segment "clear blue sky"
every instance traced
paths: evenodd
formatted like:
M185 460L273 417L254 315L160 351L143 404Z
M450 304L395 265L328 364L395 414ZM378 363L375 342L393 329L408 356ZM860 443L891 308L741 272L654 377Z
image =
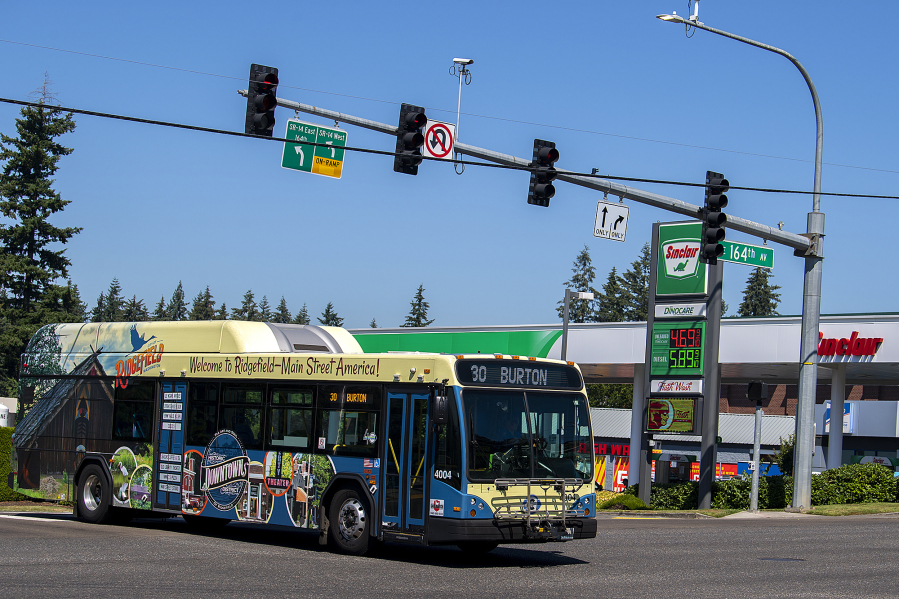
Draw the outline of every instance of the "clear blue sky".
M815 122L811 97L799 72L785 58L702 31L687 39L683 26L656 20L658 13L687 13L686 1L515 3L310 2L250 10L246 3L76 3L51 0L41 4L7 3L0 26L1 96L27 100L47 71L62 105L242 132L246 100L238 94L252 61L280 68L279 96L395 125L401 102L425 105L431 118L454 121L458 81L447 73L454 56L474 58L472 85L463 88L460 141L527 158L535 137L557 142L561 169L701 183L707 169L724 173L734 185L812 190ZM591 236L598 193L560 182L549 209L527 205L527 174L471 167L458 177L450 164L425 163L416 177L394 173L390 157L348 153L342 181L280 169L281 144L79 116L77 130L61 139L76 151L61 161L56 187L71 204L53 222L85 229L67 245L72 277L90 306L117 276L126 295L144 299L150 309L182 280L189 300L208 284L217 302L236 307L247 288L276 305L283 294L294 313L305 303L316 317L330 300L348 327L399 326L420 283L437 326L556 322L555 306L579 249L589 246L600 286L613 265L622 272L635 260L655 221L683 220L681 216L632 202L626 243L607 242ZM783 48L801 60L817 86L824 114L823 191L899 195L895 57L896 2L733 2L701 0L700 19L709 25ZM822 198L826 229L822 309L824 313L896 311L896 200ZM798 233L805 232L811 197L734 191L726 212ZM801 312L803 261L775 244L775 283L782 287L781 314ZM749 272L747 266L725 266L724 298L735 313ZM392 151L394 137L348 126L350 145ZM702 190L635 183L640 188L701 205ZM0 104L0 131L12 135L19 107ZM279 107L275 134L282 136L291 112ZM731 230L727 238L761 243Z

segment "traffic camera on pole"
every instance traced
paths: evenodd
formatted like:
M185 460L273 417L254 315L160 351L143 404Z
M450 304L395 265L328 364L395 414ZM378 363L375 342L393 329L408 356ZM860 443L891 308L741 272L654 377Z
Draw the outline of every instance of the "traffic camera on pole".
M418 166L422 161L421 148L424 142L424 135L422 131L427 122L427 117L422 107L405 104L402 104L397 132L396 154L394 165L394 171L417 176Z
M275 121L275 107L277 106L276 89L279 82L277 68L264 66L256 64L251 64L247 97L247 111L245 127L245 133L272 137Z
M535 167L531 172L528 199L528 204L548 207L550 198L554 197L555 189L551 182L557 178L557 172L553 165L558 160L560 155L553 142L534 139L533 160L530 166Z
M723 210L729 204L725 192L729 190L729 181L721 174L707 170L705 198L705 205L702 211L702 227L700 260L710 264L717 264L717 258L724 254L724 246L720 243L725 237L725 231L723 227L727 220Z

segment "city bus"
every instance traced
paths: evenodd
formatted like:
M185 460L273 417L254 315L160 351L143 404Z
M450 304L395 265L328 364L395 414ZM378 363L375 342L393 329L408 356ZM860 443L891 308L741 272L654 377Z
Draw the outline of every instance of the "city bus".
M500 544L563 541L595 537L594 447L587 398L581 372L573 362L494 354L363 353L355 338L342 328L233 321L47 324L30 340L20 366L20 399L27 412L13 433L11 488L32 496L73 502L75 516L92 523L123 522L141 515L180 516L193 526L212 527L236 520L317 530L320 542L345 553L361 554L382 541L421 545L456 545L468 551L487 552Z

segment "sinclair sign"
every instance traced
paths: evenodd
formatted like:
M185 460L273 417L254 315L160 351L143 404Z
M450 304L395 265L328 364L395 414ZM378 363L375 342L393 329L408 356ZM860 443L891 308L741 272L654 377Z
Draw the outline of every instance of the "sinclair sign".
M657 273L656 296L691 295L705 295L707 291L706 265L699 261L700 240L702 223L697 222L689 223L663 224L659 225L658 269Z

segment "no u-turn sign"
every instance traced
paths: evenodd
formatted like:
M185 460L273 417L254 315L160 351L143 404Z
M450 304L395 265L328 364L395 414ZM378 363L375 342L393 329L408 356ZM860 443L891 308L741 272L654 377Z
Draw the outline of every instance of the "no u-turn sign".
M424 155L433 158L453 160L453 148L455 137L455 125L447 123L428 120L424 128L425 139L422 149Z

